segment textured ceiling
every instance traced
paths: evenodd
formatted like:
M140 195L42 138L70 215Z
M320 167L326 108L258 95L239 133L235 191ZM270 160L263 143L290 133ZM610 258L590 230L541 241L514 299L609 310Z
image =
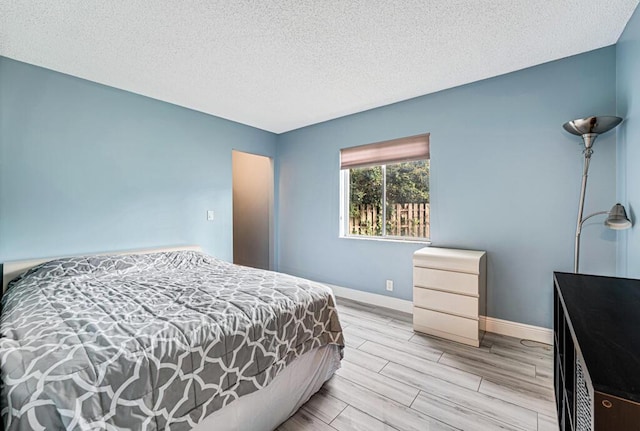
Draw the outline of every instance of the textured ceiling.
M615 44L639 0L295 0L155 0L0 0L0 55L34 64L278 133L387 104Z

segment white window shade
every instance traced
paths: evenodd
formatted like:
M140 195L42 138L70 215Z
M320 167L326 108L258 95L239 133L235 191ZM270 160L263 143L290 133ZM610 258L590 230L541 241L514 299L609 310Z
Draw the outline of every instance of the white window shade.
M355 168L419 160L430 159L429 140L429 133L409 137L369 144L343 149L340 150L340 169L346 169Z

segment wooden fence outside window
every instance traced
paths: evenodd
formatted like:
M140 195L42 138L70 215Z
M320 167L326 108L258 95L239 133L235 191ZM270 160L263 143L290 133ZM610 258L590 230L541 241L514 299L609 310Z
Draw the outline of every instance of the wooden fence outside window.
M430 205L427 203L404 203L402 204L392 204L388 205L387 228L386 235L390 236L420 238L430 238ZM373 205L358 205L350 215L349 222L349 234L354 235L377 236L382 235L382 207Z

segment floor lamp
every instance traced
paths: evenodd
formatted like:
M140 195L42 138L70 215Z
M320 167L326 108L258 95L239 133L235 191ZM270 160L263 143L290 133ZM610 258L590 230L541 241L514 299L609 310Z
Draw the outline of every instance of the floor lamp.
M582 137L585 148L583 152L584 156L584 164L578 213L576 230L574 254L574 273L578 273L579 267L580 237L583 223L587 220L596 215L607 214L608 216L604 224L609 228L618 230L630 228L632 224L628 218L624 206L618 203L609 211L600 211L589 215L583 218L585 195L590 161L593 153L593 146L597 136L606 132L614 128L622 122L622 118L611 116L592 116L586 118L578 119L567 122L562 126L566 131L575 135Z

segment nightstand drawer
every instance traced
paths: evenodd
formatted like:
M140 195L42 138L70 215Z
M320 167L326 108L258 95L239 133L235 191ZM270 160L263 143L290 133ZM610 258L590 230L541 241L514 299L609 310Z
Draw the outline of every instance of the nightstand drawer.
M478 298L476 297L462 295L434 290L418 287L414 287L413 292L413 302L415 307L427 308L431 310L444 312L474 319L478 319Z
M477 340L479 336L477 320L447 314L416 307L414 307L414 329L421 332L430 333L428 329L433 329L436 331L432 334L440 336L439 331L472 340Z
M420 267L414 267L413 274L414 286L419 287L430 288L468 295L477 297L479 293L478 290L478 275L465 273L446 271Z

